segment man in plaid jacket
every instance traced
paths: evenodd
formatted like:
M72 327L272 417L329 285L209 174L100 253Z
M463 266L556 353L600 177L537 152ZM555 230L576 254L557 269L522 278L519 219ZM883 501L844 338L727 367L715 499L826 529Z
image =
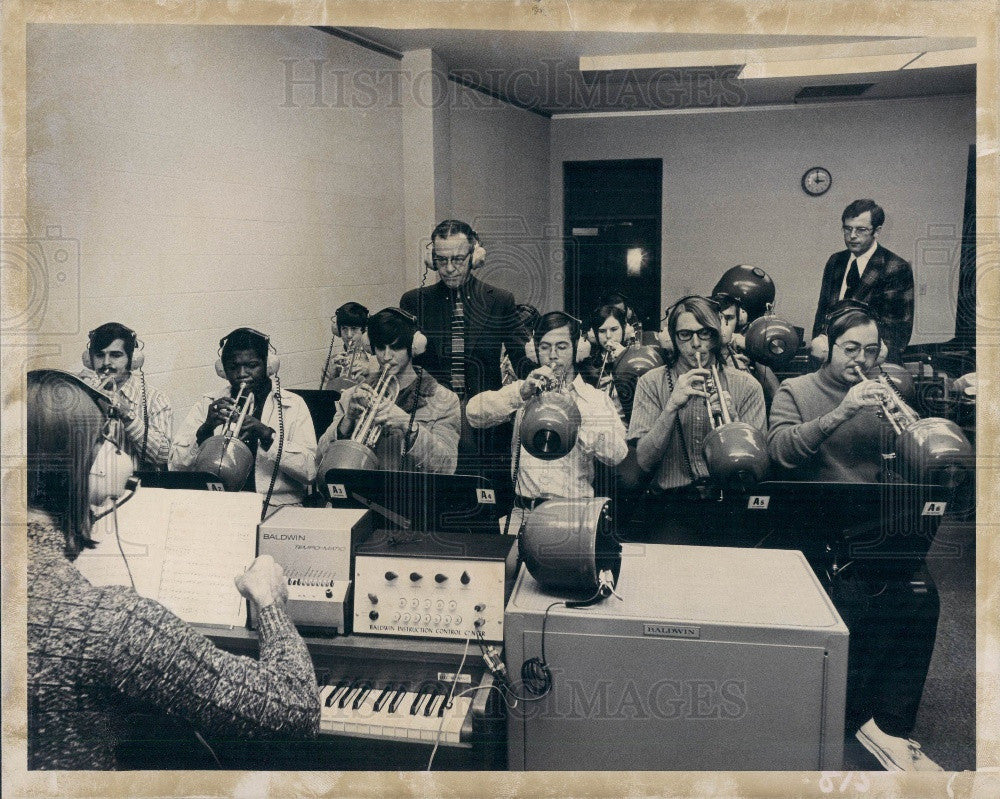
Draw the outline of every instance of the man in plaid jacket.
M914 280L910 264L878 243L877 237L886 217L883 209L871 199L859 199L848 205L842 215L843 234L847 249L836 253L829 258L824 269L821 290L812 333L812 350L815 357L825 362L829 347L824 334L825 318L831 306L843 299L853 299L867 304L883 322L883 330L889 361L899 363L903 351L911 338L914 310Z

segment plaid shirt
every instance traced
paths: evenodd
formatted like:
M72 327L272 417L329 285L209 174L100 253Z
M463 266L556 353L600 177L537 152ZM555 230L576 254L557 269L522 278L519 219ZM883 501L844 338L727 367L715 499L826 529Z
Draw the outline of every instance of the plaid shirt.
M132 459L134 469L166 467L170 453L173 416L172 409L166 396L156 389L146 385L145 399L149 430L147 436L144 422L142 378L133 372L119 390L129 400L135 411L132 423L123 426L120 421L113 424L120 429L118 440ZM93 371L86 370L79 375L88 384L96 387L101 385L101 381ZM145 437L146 442L145 457L139 457Z
M847 298L858 300L869 304L881 319L883 335L889 350L889 361L897 361L909 342L912 333L914 310L914 280L910 264L881 245L877 245L854 292L848 292ZM821 289L812 333L813 337L825 333L824 318L830 307L840 299L840 293L850 255L847 249L830 256L824 270Z

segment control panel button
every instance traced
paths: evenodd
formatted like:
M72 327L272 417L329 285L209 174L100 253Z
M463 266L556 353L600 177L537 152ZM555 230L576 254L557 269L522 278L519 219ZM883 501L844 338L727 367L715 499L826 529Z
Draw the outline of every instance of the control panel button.
M385 574L385 579L390 582L396 579L399 576L395 572L391 571L387 571Z
M325 592L325 596L328 598L332 598L333 597L333 593L332 589L328 588Z
M372 610L369 614L369 618L373 621L377 620L379 618L379 614L377 610Z
M412 572L410 575L410 580L414 582L418 582L422 579L422 575L416 572Z
M435 581L440 584L444 582L448 579L447 576L442 573L437 573L435 576Z
M376 605L374 604L378 604L378 598L376 594L368 592L368 598L371 604Z
M477 603L474 608L477 613L481 613L484 611L485 607L485 603Z
M463 585L468 585L471 580L471 578L467 571L463 571L462 576L461 574L460 580Z

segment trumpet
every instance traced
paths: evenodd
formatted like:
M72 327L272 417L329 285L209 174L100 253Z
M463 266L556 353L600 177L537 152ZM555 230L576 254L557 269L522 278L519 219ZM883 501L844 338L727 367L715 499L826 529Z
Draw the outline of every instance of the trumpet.
M375 418L379 408L384 401L395 403L399 393L399 384L397 378L389 373L391 365L387 363L382 368L373 386L373 392L368 406L356 423L351 438L333 441L322 457L317 476L321 490L325 488L325 475L331 469L378 470L378 458L374 451L382 432L382 427L375 425Z
M539 393L529 399L524 408L520 425L520 442L528 453L541 460L554 460L565 456L575 447L582 421L582 417L576 403L565 388L563 381L556 377L547 377Z
M734 411L730 409L723 393L718 366L714 363L710 366L711 376L705 380L706 394L705 402L711 429L703 441L703 453L710 475L719 479L736 478L742 480L752 478L756 483L764 478L769 464L766 443L762 432L750 424L738 420ZM702 368L701 353L696 352L698 368Z
M862 382L875 382L884 389L878 396L879 414L884 417L896 435L894 452L887 454L887 459L896 461L903 476L914 481L929 480L953 489L964 481L973 459L973 449L962 431L953 421L938 417L923 418L904 401L899 392L880 368L878 378L868 378L856 362L852 365Z
M194 465L194 470L206 472L215 476L220 480L227 491L238 491L243 487L254 464L254 456L250 449L239 437L244 422L254 403L254 394L248 390L250 381L245 380L240 382L234 405L220 433L212 436L204 441L200 447Z

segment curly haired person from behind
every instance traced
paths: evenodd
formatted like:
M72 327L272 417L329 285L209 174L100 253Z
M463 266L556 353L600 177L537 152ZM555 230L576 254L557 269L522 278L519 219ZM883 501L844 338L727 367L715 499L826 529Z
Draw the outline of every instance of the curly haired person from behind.
M282 570L270 557L259 557L237 581L237 588L260 612L260 660L227 654L161 605L125 587L93 587L72 564L81 549L94 546L90 536L90 475L99 446L103 416L98 395L71 374L51 371L29 372L27 398L28 492L28 769L116 769L118 744L129 740L130 716L138 706L151 706L183 719L205 734L233 737L273 736L314 736L320 716L314 671L307 649L283 608L287 593Z

